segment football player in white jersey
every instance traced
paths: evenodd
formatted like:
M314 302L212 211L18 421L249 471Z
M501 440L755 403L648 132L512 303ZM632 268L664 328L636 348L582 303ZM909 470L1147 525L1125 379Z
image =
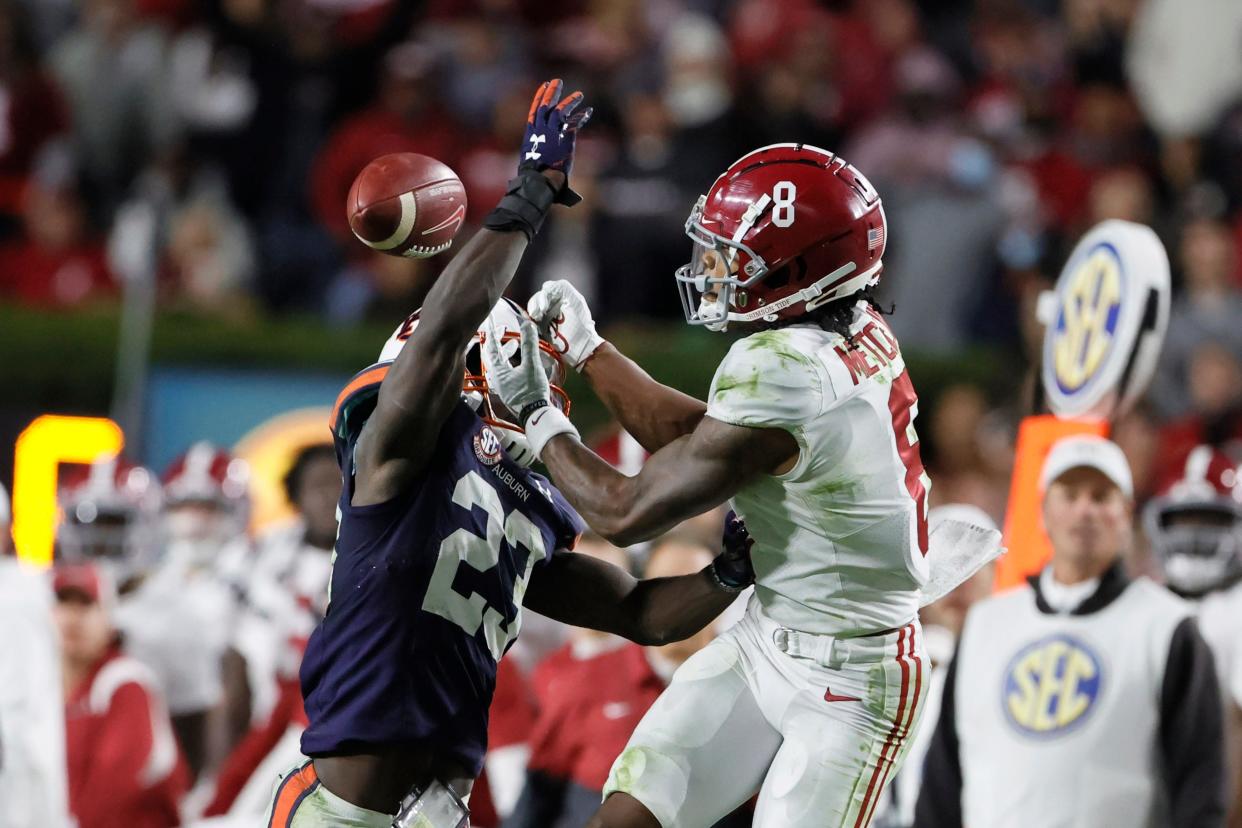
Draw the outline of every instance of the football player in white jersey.
M1181 476L1149 503L1144 512L1144 528L1169 588L1195 605L1200 632L1213 652L1222 699L1225 703L1226 754L1230 768L1230 812L1235 824L1242 819L1242 475L1237 464L1222 452L1205 445L1195 448L1188 456Z
M757 150L734 162L699 201L685 225L693 243L692 259L675 274L690 325L745 330L716 371L706 404L659 384L597 335L586 302L566 283L548 283L529 303L532 317L651 456L637 476L625 477L584 447L549 399L534 356L535 323L525 324L521 366L490 353L491 385L520 416L531 445L588 525L617 545L632 545L729 499L754 538L755 593L745 619L687 662L639 726L612 771L594 827L708 826L759 792L755 826L866 826L918 723L928 664L916 615L927 570L926 477L913 427L917 401L896 339L870 297L880 277L887 233L880 197L864 176L831 152L801 144L779 144Z

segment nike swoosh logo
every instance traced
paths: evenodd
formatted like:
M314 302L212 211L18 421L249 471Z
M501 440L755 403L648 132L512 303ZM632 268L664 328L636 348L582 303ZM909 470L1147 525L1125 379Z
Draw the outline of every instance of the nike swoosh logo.
M546 408L536 413L529 423L527 428L532 428L537 425L537 424L546 413Z
M861 702L861 698L850 696L833 694L830 688L827 688L823 699L828 702L843 702L848 701Z

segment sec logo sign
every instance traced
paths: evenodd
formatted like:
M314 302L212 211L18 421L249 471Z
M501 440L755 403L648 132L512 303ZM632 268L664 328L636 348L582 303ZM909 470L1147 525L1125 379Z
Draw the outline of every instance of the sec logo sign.
M1053 342L1053 366L1058 387L1063 393L1070 394L1080 391L1092 379L1100 375L1100 370L1113 344L1122 306L1124 288L1117 251L1111 244L1103 243L1094 249L1070 276L1066 288L1060 295L1060 310L1056 322L1056 332Z
M1072 636L1058 635L1040 640L1025 647L1012 659L1005 671L1002 694L1002 704L1006 718L1014 728L1025 735L1036 737L1055 737L1074 729L1087 719L1099 697L1102 685L1103 671L1101 661L1091 648Z
M1042 384L1049 407L1057 416L1111 418L1120 414L1143 392L1153 372L1167 325L1170 297L1168 260L1162 244L1150 227L1112 219L1095 227L1080 241L1062 271L1055 290L1040 298L1038 317L1047 327L1043 346Z

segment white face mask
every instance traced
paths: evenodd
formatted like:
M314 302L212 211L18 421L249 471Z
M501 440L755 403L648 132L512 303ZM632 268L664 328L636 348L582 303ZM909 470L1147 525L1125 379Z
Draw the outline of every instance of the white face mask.
M1179 589L1191 593L1197 593L1209 591L1223 580L1227 572L1227 567L1220 560L1213 558L1198 558L1187 555L1177 555L1164 562L1165 575L1168 582Z
M718 292L715 299L710 300L705 296L700 298L698 313L699 318L703 320L715 320L713 321L704 321L703 325L708 331L718 332L726 330L728 322L728 307L720 292Z

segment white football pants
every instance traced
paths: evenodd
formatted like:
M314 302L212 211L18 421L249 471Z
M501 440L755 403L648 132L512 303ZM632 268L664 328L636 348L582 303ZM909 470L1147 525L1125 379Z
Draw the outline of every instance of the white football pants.
M763 615L753 596L745 618L687 661L637 727L627 747L612 767L603 795L624 791L644 804L665 828L707 828L759 792L755 828L863 828L868 825L883 789L899 767L919 719L927 685L927 659L917 618L895 632L848 639L806 634L783 628Z

